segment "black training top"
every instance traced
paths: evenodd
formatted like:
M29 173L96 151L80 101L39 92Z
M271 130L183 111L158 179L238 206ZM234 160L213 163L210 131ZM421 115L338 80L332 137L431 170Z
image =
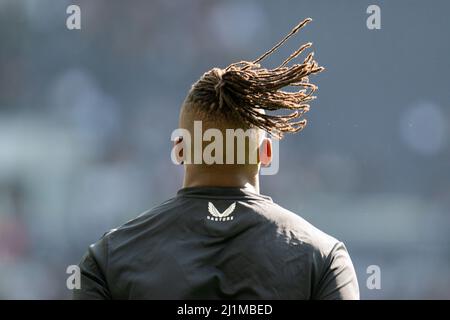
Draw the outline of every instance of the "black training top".
M257 194L242 188L196 187L181 189L174 198L107 233L96 243L91 246L80 263L81 277L81 288L73 291L73 299L359 299L359 290L355 271L344 244L316 228L297 215L275 204L270 197Z

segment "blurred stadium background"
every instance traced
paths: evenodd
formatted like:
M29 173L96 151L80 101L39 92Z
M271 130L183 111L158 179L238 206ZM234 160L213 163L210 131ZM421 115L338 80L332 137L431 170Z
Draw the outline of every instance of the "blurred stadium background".
M251 60L269 48L299 21L309 16L315 21L266 62L272 67L301 43L313 41L318 61L328 70L313 79L319 86L318 98L308 115L309 125L300 136L288 137L281 142L280 169L278 175L262 177L262 192L346 243L354 261L364 299L450 298L450 62L449 21L450 1L326 1L322 0L238 1L181 0L105 1L0 0L0 299L65 299L71 296L65 285L67 266L78 262L85 250L106 231L173 196L181 184L182 170L170 162L170 134L176 127L179 107L190 85L206 70L244 59ZM66 8L70 3L81 6L82 31L69 31L66 27ZM371 3L381 6L382 29L373 31L366 29L366 9ZM381 267L381 290L368 290L366 269L370 264Z

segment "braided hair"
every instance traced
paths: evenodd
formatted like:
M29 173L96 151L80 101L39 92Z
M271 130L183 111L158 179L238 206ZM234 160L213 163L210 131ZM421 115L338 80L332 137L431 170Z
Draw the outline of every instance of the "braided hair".
M306 125L307 120L301 117L310 109L309 102L316 98L313 94L317 90L317 86L309 82L309 76L325 70L314 59L314 54L312 50L301 63L288 66L289 62L311 47L312 43L303 44L277 67L273 69L268 69L261 67L260 62L269 56L313 19L307 18L301 22L295 27L280 41L275 46L253 61L241 61L230 65L223 69L214 68L205 73L192 87L185 101L198 107L204 112L211 116L219 116L236 121L248 127L258 127L278 138L282 138L284 133L293 133L301 131ZM268 113L279 110L291 112L285 114L272 114ZM284 87L296 87L294 92L282 91Z

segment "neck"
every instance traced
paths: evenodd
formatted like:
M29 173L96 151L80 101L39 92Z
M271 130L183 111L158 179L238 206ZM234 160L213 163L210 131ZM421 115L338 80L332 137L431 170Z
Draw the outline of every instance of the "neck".
M254 174L245 172L231 172L227 170L220 171L210 170L202 168L197 168L193 166L185 166L185 173L183 185L184 188L189 187L229 187L250 188L254 193L259 193L259 179L258 174Z

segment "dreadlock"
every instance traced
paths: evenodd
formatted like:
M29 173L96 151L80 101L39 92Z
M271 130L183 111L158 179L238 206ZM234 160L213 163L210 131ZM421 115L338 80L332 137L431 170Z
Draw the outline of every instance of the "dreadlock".
M261 67L260 62L269 56L313 19L307 18L301 22L279 42L275 46L253 61L241 61L230 65L224 69L214 68L206 73L192 86L186 101L202 106L202 110L210 114L218 114L225 117L235 119L248 126L260 128L278 138L282 138L284 133L294 133L300 131L306 126L307 120L301 118L310 108L308 102L316 98L312 94L318 89L315 85L309 82L309 75L321 72L324 68L318 65L314 59L314 53L310 52L301 63L288 66L289 62L311 47L312 43L303 44L299 49L295 51L277 67L273 69L268 69ZM293 112L280 115L268 114L264 111L276 111L279 110L289 110ZM299 88L293 92L282 91L282 89L288 86Z

